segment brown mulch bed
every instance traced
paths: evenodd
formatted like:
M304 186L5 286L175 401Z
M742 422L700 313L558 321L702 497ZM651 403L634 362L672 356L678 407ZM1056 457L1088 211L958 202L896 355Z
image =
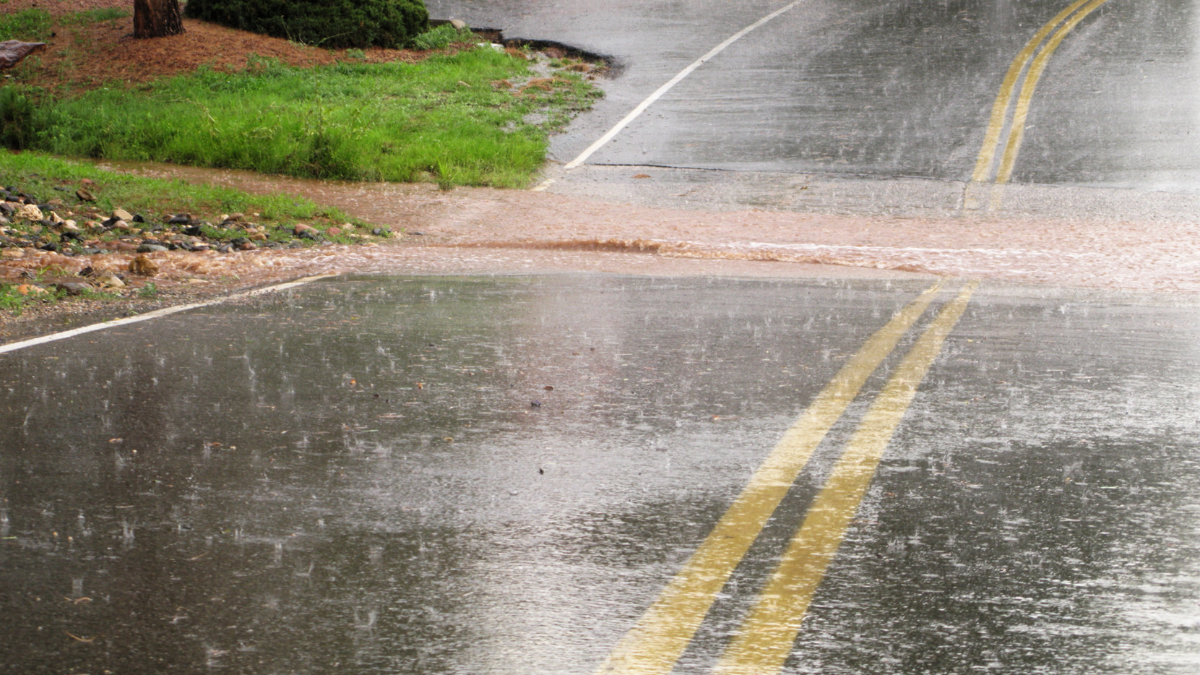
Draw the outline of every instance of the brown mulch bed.
M137 40L133 38L132 2L128 0L63 0L56 2L41 0L10 0L0 8L0 13L12 13L31 8L42 8L56 17L91 9L117 8L130 12L130 16L120 19L96 22L85 26L59 26L46 48L29 57L13 71L19 81L49 88L66 87L86 89L117 82L133 85L163 77L192 72L202 65L227 72L245 69L250 55L274 59L295 67L308 67L329 64L345 59L345 50L323 49L189 19L184 19L184 34L164 38ZM426 51L368 49L365 59L372 62L402 61L414 62L426 57Z

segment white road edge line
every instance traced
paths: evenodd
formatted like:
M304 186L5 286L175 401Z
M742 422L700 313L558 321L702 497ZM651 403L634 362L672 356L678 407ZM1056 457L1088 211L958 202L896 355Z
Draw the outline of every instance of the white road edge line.
M233 300L290 289L315 281L336 276L333 273L302 278L295 281L239 293L208 301L165 308L136 316L103 322L67 331L0 346L0 354L19 350L25 348L56 341L88 333L158 318L180 312L214 305Z
M733 35L688 66L644 100L638 106L600 138L573 160L564 166L564 171L569 171L579 166L598 150L611 140L658 99L700 66L749 33L799 4L803 0L797 0L771 13ZM556 180L552 178L534 187L531 191L543 191Z

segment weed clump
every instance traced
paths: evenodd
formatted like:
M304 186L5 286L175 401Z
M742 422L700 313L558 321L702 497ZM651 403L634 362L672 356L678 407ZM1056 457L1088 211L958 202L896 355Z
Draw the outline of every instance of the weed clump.
M479 38L469 29L459 29L450 24L443 24L414 37L410 43L411 48L419 50L431 50L442 49L454 43L471 43L478 42Z
M24 149L30 147L40 126L38 118L39 110L30 97L16 87L7 86L0 88L0 143L5 147L16 149Z
M184 11L187 16L243 30L327 48L365 48L371 46L398 49L428 29L428 12L422 0L189 0Z
M10 14L0 16L0 41L16 39L27 41L44 41L48 39L52 31L52 20L50 15L47 11L40 9L29 9Z

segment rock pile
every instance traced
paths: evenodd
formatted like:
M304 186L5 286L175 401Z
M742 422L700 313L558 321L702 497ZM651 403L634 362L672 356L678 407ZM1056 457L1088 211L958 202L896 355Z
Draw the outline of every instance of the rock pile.
M105 214L89 203L95 199L86 185L74 193L80 204L70 208L61 197L42 201L11 186L0 191L0 256L15 257L20 249L33 248L69 256L124 252L151 253L172 250L233 252L254 250L260 248L298 247L326 241L329 236L343 236L352 239L371 239L391 236L391 232L378 228L365 232L348 223L323 230L306 224L297 224L293 227L280 227L254 223L241 213L223 214L210 220L190 213L169 214L157 219L131 213L119 207Z
M366 229L347 222L339 225L297 223L286 225L255 222L259 214L230 213L208 218L193 213L141 214L118 208L102 212L95 204L96 185L85 179L78 188L55 187L65 195L46 200L38 199L16 187L0 188L0 296L19 296L30 301L52 301L65 295L105 298L157 291L157 286L148 280L160 274L159 267L172 251L190 257L189 251L211 255L277 248L297 248L359 241L366 244L394 236L387 228ZM85 257L73 265L62 257ZM106 261L105 254L123 254ZM98 256L87 262L86 256Z

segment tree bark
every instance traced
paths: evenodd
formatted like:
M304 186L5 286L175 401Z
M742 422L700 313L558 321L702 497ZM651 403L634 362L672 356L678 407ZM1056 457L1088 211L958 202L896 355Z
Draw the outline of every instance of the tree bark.
M138 39L164 37L184 33L180 8L177 0L134 0L134 36Z

